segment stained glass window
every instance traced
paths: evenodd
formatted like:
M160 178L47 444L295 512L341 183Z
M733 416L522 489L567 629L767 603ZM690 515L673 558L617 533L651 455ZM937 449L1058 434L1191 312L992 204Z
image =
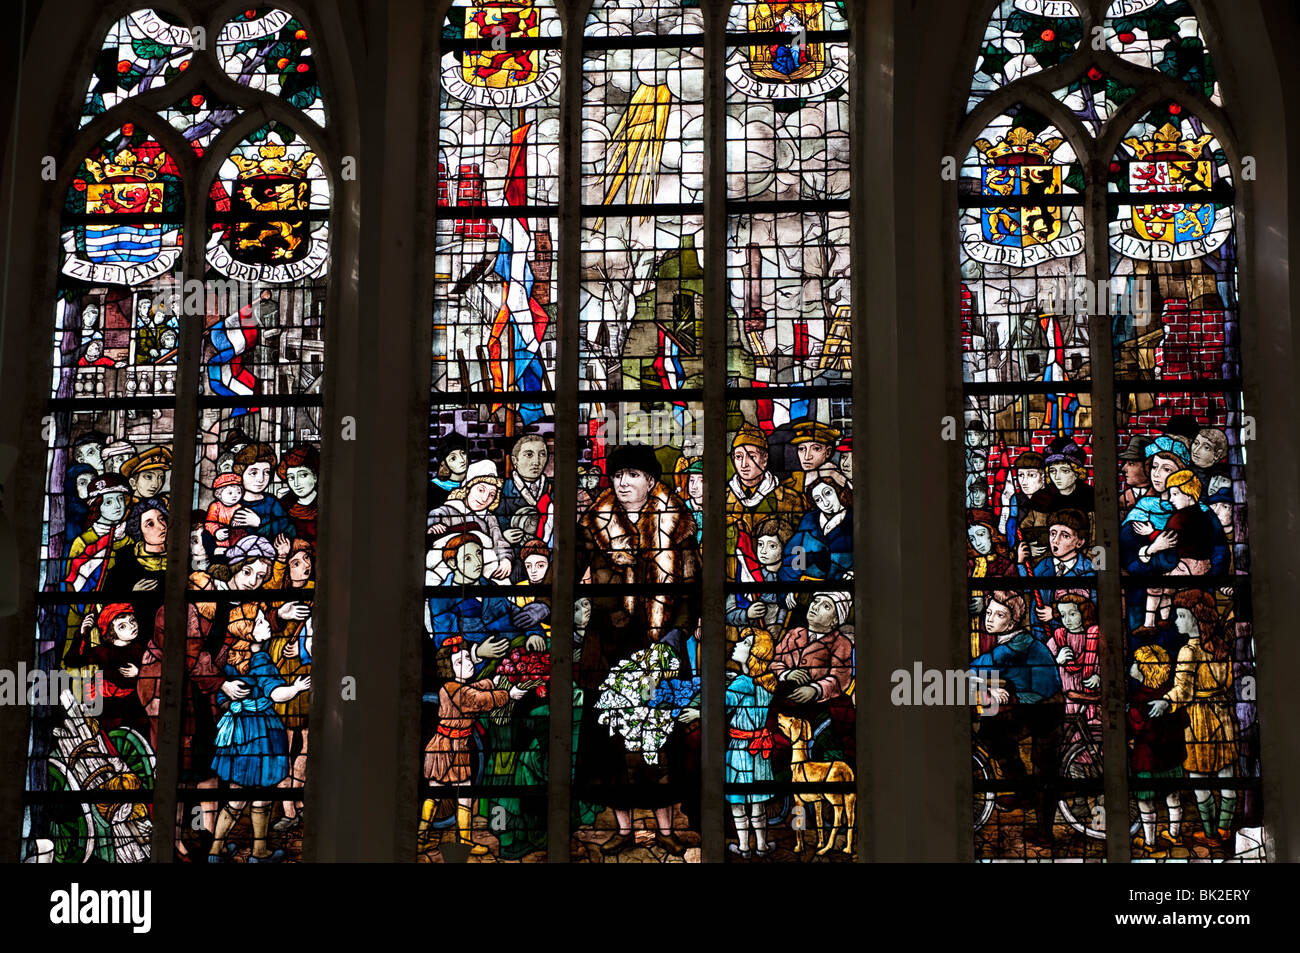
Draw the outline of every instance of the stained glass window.
M1123 473L1119 546L1123 574L1128 702L1131 786L1141 828L1133 857L1262 859L1259 732L1253 689L1255 673L1246 497L1247 446L1253 429L1242 395L1233 171L1213 129L1175 99L1155 105L1131 125L1110 165L1107 186L1111 285L1149 298L1145 308L1112 319L1116 427ZM1174 718L1183 731L1182 761L1164 756L1157 739L1177 732L1160 718ZM1161 193L1159 205L1139 194ZM1195 780L1214 777L1213 787Z
M80 122L83 126L128 98L170 84L189 68L194 51L190 29L175 13L165 10L144 9L128 14L110 27L105 35L92 69L92 76L82 109Z
M443 36L438 197L423 737L425 792L417 849L427 859L541 859L545 843L547 691L572 693L568 856L578 862L694 862L701 859L704 818L712 809L732 832L730 858L852 857L855 802L850 381L848 32L842 3L740 3L731 17L713 91L705 87L706 12L689 0L610 0L594 3L572 48L581 50L580 142L572 153L579 175L575 354L557 353L558 293L553 281L566 264L558 244L558 28L549 3L475 3L453 5ZM549 672L550 552L557 532L574 532L572 686L534 685ZM571 360L579 398L562 416L577 438L574 471L555 474L576 488L576 528L555 528L550 496L556 384ZM723 205L719 300L706 301L706 148L710 94L726 127L727 157L711 168ZM706 415L725 421L728 445L713 456L726 478L724 534L712 541L705 529ZM730 661L709 680L704 671L703 554L713 546L727 607L712 623ZM705 698L725 703L723 804L704 803ZM705 340L711 313L728 351L717 407L706 406ZM453 563L468 546L469 569Z
M34 692L28 760L24 833L26 853L64 862L141 862L150 856L161 650L160 632L167 556L180 325L178 305L187 193L183 168L143 124L127 123L109 130L73 172L63 209L47 426L45 522L41 542ZM95 791L95 803L76 796Z
M421 808L416 847L422 859L536 860L546 849L552 582L556 285L555 262L559 182L560 20L549 0L505 4L457 0L443 25L441 45L433 345L421 734L423 742Z
M703 218L702 214L704 129L702 19L699 9L680 2L594 3L583 37L583 199L580 330L579 484L576 592L582 624L575 636L575 721L577 725L574 858L624 862L697 860L700 804L699 743L702 451Z
M852 473L850 239L848 28L842 3L735 3L728 25L726 73L727 463L725 564L727 664L724 679L727 731L725 797L728 808L728 860L853 859L856 800L853 477Z
M1251 423L1242 406L1232 170L1214 131L1180 99L1184 90L1222 101L1202 34L1188 3L1147 0L1111 3L1106 19L1107 52L1086 52L1082 78L1055 91L1028 73L1071 57L1074 41L1047 61L1042 44L1078 31L1070 5L1009 0L997 7L977 62L970 107L998 84L1051 94L1061 107L1044 114L1021 104L988 121L964 161L959 180L960 293L971 667L983 694L973 716L975 854L979 860L1103 859L1108 836L1136 860L1263 860L1244 473ZM1118 121L1128 130L1102 181L1088 181L1092 143ZM1087 268L1085 208L1104 212L1110 267ZM1153 70L1148 85L1169 91L1161 102L1116 79L1116 58ZM1104 791L1128 790L1127 830L1107 832ZM1128 772L1121 786L1101 772L1104 744L1124 744ZM1127 729L1106 731L1107 691L1123 693ZM1033 48L1035 66L999 71ZM1119 596L1113 605L1099 593L1117 575ZM1137 193L1162 193L1159 205Z
M25 852L30 859L135 862L149 859L157 822L154 785L162 706L172 672L180 672L180 791L157 802L177 805L175 849L179 859L263 862L296 858L300 851L313 624L330 197L325 158L304 137L318 135L324 115L303 24L287 11L256 7L238 15L219 35L216 56L190 45L190 30L168 13L137 11L111 26L91 80L82 119L104 129L102 141L73 172L63 212L48 432L46 524L43 532L36 660L38 669L58 690L34 710L28 765ZM298 127L275 120L233 140L221 132L267 95L279 95L303 111ZM158 121L107 125L123 98L181 83L192 91L158 103ZM193 501L175 500L173 454L196 425ZM170 552L188 567L189 587L181 615L169 618L164 591ZM214 180L200 183L195 162L214 146L224 153ZM189 527L181 554L168 547L169 527ZM248 602L247 589L280 590Z

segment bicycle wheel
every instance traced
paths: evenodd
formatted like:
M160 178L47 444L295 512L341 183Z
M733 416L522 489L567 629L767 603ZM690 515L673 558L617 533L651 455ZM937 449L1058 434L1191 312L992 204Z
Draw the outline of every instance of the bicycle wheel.
M991 765L982 751L977 749L972 754L973 766L974 831L978 831L987 823L994 811L996 802L996 792L986 787L995 779Z
M833 732L830 731L832 722L829 716L824 718L814 727L809 744L809 760L821 762L844 760L844 755L839 746Z
M1067 795L1058 802L1059 809L1066 822L1075 830L1095 839L1104 839L1106 835L1105 824L1104 797L1099 793L1080 793ZM1077 742L1068 748L1062 759L1061 770L1063 778L1085 781L1093 781L1100 778L1100 766L1090 745Z
M141 789L147 791L152 785L154 769L154 752L146 739L136 730L125 727L111 729L108 733L109 739L128 768L139 779Z
M772 797L766 802L766 822L768 827L778 827L786 825L792 808L793 800L790 795Z

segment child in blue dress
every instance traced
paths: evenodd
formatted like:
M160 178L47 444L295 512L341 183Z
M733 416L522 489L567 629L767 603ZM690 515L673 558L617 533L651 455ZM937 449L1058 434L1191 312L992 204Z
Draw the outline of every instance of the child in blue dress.
M219 692L217 698L224 711L217 726L216 750L211 767L218 777L233 787L255 786L274 787L290 775L287 733L273 705L286 703L310 688L310 676L301 676L289 684L281 675L266 650L273 631L262 607L254 603L238 605L231 612L227 632L232 641L225 665L225 675L249 688L247 696L235 700ZM272 800L253 801L250 813L254 845L248 862L278 862L286 856L282 848L271 852L267 846ZM227 836L242 814L247 801L229 801L217 817L209 862L225 860Z
M774 642L766 630L747 628L742 639L736 643L731 658L742 668L740 673L730 673L725 699L728 722L728 742L726 758L726 782L736 784L772 781L774 777L770 761L773 739L766 725L777 679L769 668L775 654ZM756 853L761 856L773 850L767 839L766 802L774 796L769 792L726 793L737 832L738 844L729 844L729 850L747 859ZM755 846L751 851L749 833L752 828Z

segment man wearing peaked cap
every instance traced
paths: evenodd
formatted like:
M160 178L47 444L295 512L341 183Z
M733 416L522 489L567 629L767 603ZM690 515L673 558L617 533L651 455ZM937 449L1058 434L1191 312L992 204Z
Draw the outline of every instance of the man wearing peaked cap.
M790 442L797 445L806 442L813 441L831 446L835 445L842 435L839 430L819 421L805 420L794 424L794 436Z
M789 475L781 485L797 494L802 494L807 486L819 475L828 477L842 486L850 482L831 460L836 445L843 435L840 431L819 421L803 420L793 425L794 435L790 442L796 448L801 469Z
M121 464L120 469L122 476L126 477L132 489L133 503L161 495L163 491L171 465L171 452L167 447L155 446L142 451Z

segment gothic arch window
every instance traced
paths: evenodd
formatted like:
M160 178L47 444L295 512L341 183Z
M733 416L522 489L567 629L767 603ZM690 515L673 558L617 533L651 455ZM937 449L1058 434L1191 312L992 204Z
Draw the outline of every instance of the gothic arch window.
M24 831L28 853L71 862L98 860L137 862L149 859L157 729L139 692L151 688L144 650L163 604L170 477L177 419L176 398L180 321L171 297L180 268L187 206L185 180L193 165L182 144L151 116L117 124L95 123L97 141L72 172L62 217L61 263L54 319L53 366L47 422L47 480L34 664L47 695L32 715ZM113 790L103 809L80 798L102 785Z
M1234 183L1238 153L1230 142L1224 95L1193 5L1162 0L1110 3L1100 24L1073 4L1005 1L995 11L981 42L961 142L970 145L959 181L960 284L971 659L985 693L972 716L976 859L1264 860L1245 478L1246 448L1254 424L1243 408ZM1101 717L1117 698L1127 716L1124 724Z
M125 862L146 861L160 846L185 859L276 861L299 856L307 745L327 280L331 252L329 158L322 131L326 116L306 23L286 10L257 6L214 24L162 10L136 10L109 27L85 94L77 142L84 153L66 169L47 429L47 472L35 660L45 680L68 689L32 710L23 836L26 859ZM210 44L193 41L200 25Z

